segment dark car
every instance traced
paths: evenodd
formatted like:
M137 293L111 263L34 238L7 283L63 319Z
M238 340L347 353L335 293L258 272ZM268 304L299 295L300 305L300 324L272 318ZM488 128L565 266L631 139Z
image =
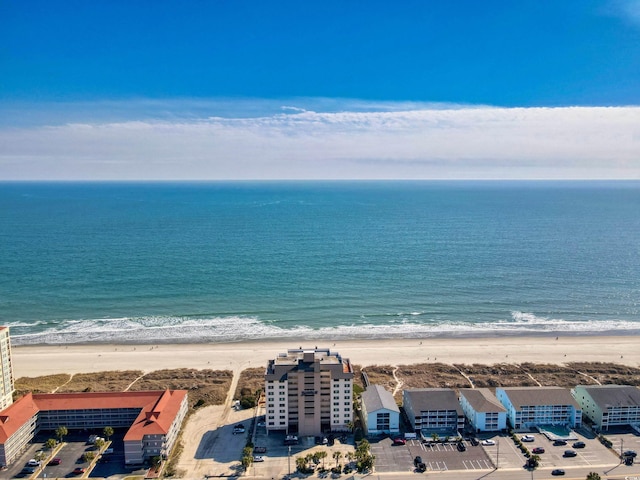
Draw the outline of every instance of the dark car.
M425 463L419 463L417 466L417 471L421 473L425 472L427 468Z
M421 463L423 463L422 458L420 456L416 456L414 459L414 466L416 467Z
M573 448L585 448L586 446L585 442L579 441L578 442L574 442L572 445Z
M562 469L555 469L550 473L554 476L560 476L565 475L565 471Z
M573 450L565 450L563 456L566 457L576 457L578 453Z
M541 454L545 453L545 449L542 447L536 447L531 451L535 454Z
M567 442L564 440L557 439L559 440L555 440L553 444L555 446L563 446L567 445Z
M628 450L623 453L623 456L628 457L635 458L637 455L638 454L634 451L632 450Z
M52 458L47 464L51 466L60 465L62 462L61 458Z
M255 447L254 448L254 453L266 453L267 451L267 447L261 446L257 446Z
M469 440L472 446L478 446L480 442L479 441L477 438L473 437L471 437L470 440Z
M466 447L463 442L459 442L458 441L457 446L458 451L462 452L466 451Z

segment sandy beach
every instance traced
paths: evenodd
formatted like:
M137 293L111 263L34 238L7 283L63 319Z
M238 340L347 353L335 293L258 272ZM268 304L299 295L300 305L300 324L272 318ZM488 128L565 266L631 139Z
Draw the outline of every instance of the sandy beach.
M640 336L562 336L554 337L449 338L397 340L374 340L342 341L334 343L319 343L317 347L329 347L358 365L397 365L436 362L451 364L471 364L520 363L527 362L561 364L568 362L608 362L640 367ZM220 344L101 345L39 346L14 346L12 350L14 374L15 378L64 373L71 374L135 369L147 372L160 369L187 368L241 371L246 368L265 366L268 360L290 348L304 347L313 348L316 344L273 341Z

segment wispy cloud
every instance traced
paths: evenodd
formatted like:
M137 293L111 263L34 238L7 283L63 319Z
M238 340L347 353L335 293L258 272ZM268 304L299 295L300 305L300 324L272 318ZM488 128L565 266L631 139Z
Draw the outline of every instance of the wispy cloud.
M626 21L639 27L640 27L640 0L608 0L605 10L608 14L619 17Z
M79 122L60 124L0 128L0 179L245 179L354 178L640 178L640 107L498 108L483 106L420 105L414 104L373 104L355 101L317 111L289 102L274 103L255 116L245 109L241 115L206 115L207 108L196 109L197 114L166 115L155 119Z

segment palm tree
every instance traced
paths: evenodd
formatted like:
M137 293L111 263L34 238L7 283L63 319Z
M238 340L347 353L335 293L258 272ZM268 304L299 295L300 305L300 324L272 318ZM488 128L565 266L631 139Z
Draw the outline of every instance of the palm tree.
M68 433L68 429L64 426L59 426L55 431L56 435L59 439L60 443L61 442L63 441L63 437L67 435Z
M114 432L113 428L109 426L105 426L103 430L103 434L106 438L106 439L108 442L110 438L114 433Z
M601 476L597 473L595 472L591 472L587 475L586 480L601 480Z
M46 441L45 446L46 448L51 450L55 448L57 444L57 442L54 438L50 438Z
M339 460L343 457L343 456L342 452L338 451L335 451L332 456L336 461L336 467L338 467Z
M305 457L296 457L296 465L297 469L301 472L304 472L306 469L307 462Z
M328 455L326 451L322 450L324 451L321 451L317 452L317 457L322 460L322 467L324 470L325 466L325 459Z

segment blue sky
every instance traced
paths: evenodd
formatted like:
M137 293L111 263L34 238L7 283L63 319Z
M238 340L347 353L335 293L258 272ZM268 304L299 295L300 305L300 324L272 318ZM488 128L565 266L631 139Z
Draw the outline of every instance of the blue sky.
M0 3L0 179L446 178L640 178L640 0L508 1L161 1L8 1Z

